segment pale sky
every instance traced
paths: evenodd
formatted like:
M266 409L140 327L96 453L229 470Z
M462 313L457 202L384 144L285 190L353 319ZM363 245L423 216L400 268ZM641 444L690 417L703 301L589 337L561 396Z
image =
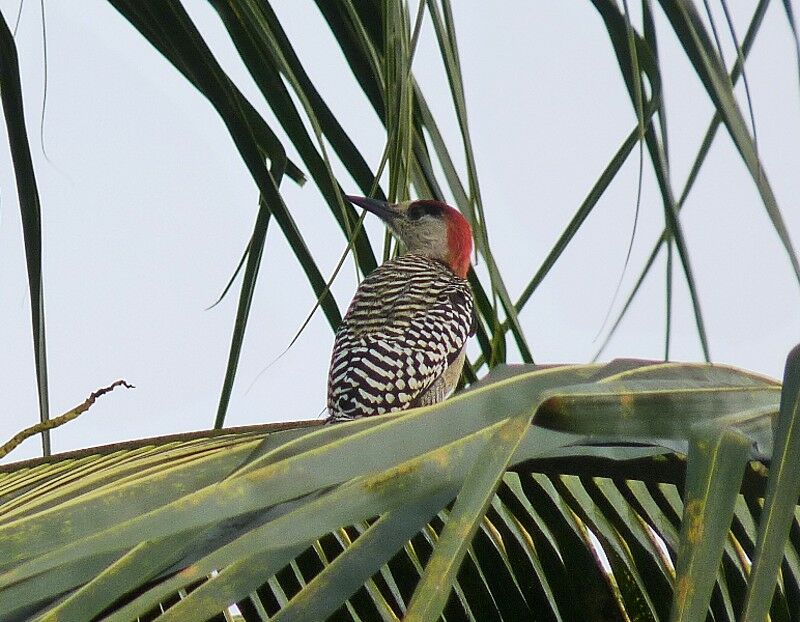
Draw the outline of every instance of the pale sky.
M27 119L42 204L51 417L69 410L96 389L122 377L138 388L105 396L86 415L51 433L54 451L212 427L226 362L239 289L214 309L204 310L217 298L240 258L256 215L257 191L215 110L109 4L96 0L47 4L48 84L44 137L49 163L40 146L43 68L39 3L26 2L18 35ZM493 249L513 299L524 287L636 121L601 20L589 2L516 2L499 11L489 3L454 2L471 130ZM713 360L780 377L786 353L800 340L800 291L754 186L725 131L721 131L681 217L701 297ZM255 379L284 349L315 301L312 293L277 225L269 234L227 426L313 418L322 412L332 332L320 312L288 353ZM587 362L600 342L595 340L622 269L635 207L638 161L635 153L520 317L537 362ZM760 153L795 245L800 243L800 92L792 40L780 2L772 2L748 65ZM10 156L3 146L0 161L0 442L38 420L22 234ZM377 165L386 136L346 65L313 2L284 1L273 5L313 80L373 168ZM671 34L662 28L660 42L669 119L673 185L679 193L712 112L706 95ZM664 356L664 263L663 256L603 358ZM301 188L286 179L283 194L325 276L332 271L346 243L312 182ZM459 165L464 162L434 35L426 19L414 67ZM208 2L184 2L224 66L278 134L282 135ZM646 162L640 222L617 308L621 305L664 222L656 182ZM676 270L672 356L676 361L702 359L685 284ZM352 261L347 261L333 289L343 312L356 286ZM744 36L752 3L731 2L739 35ZM38 436L7 456L6 462L40 455ZM1 0L0 9L12 26L18 3ZM367 227L376 245L382 238L381 225L370 218ZM343 175L342 186L357 190Z

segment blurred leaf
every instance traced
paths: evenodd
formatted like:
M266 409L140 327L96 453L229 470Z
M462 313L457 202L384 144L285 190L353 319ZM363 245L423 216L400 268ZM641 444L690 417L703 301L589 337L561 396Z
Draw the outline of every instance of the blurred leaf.
M532 279L522 292L516 304L518 312L527 303L530 297L556 262L590 214L598 201L616 175L639 140L640 129L638 123L619 148L596 182ZM654 111L650 109L647 122Z
M800 375L800 345L792 350L787 360L778 423L775 433L775 446L764 503L764 512L759 523L756 551L742 620L753 621L765 619L770 604L790 524L795 518L795 509L800 492L800 475L794 467L800 460Z
M787 19L789 25L794 39L796 60L798 69L798 84L800 87L800 38L798 35L798 29L792 6L791 0L783 0L783 4Z
M628 297L612 326L597 352L595 358L599 357L616 331L649 272L653 266L663 244L668 244L668 256L672 257L671 242L669 228L665 227L655 244ZM721 114L716 110L707 129L686 181L680 197L676 204L678 212L682 209L698 175L708 153L721 121ZM742 45L742 57L746 58L752 46L763 20L764 15L769 4L769 0L760 0L757 6ZM730 75L731 84L735 84L742 73L742 65L738 58ZM662 131L664 148L666 153L666 133ZM668 276L668 291L671 287L671 276ZM668 304L667 314L672 313ZM661 117L662 129L665 122ZM669 270L668 275L673 273Z
M428 4L443 59L462 138L467 165L469 192L469 198L465 205L459 205L472 222L477 246L486 261L492 287L492 293L498 297L502 305L513 334L523 362L530 363L534 361L517 316L517 312L511 300L498 267L494 259L489 242L486 218L484 214L477 174L477 169L467 121L466 103L456 42L453 16L449 0L442 0L442 14L438 11L435 0L429 0ZM499 320L491 330L495 334L500 326Z
M614 2L607 0L592 0L595 6L604 21L630 96L636 108L636 85L644 72L649 82L651 93L650 98L651 104L657 107L662 95L662 85L659 66L646 41L634 32L636 52L639 67L632 66L629 39L631 32L624 16ZM678 212L669 174L670 170L663 144L659 141L651 123L645 129L645 139L661 194L667 231L673 240L680 259L692 303L696 326L706 362L711 360L707 337L698 294L682 227L678 218Z
M31 306L31 315L38 402L41 423L49 419L48 381L45 332L44 299L42 276L41 208L25 123L18 58L13 36L7 25L4 16L0 15L0 100L2 104L14 170L19 200L26 259L26 264ZM42 445L43 455L50 455L50 441L49 430L43 430L42 435Z
M237 311L226 371L214 426L217 430L223 426L232 391L245 334L246 327L251 307L257 278L266 241L267 230L270 218L270 211L262 199L259 203L259 211L251 238L246 253L246 263Z
M731 83L719 58L693 5L689 2L675 3L661 0L661 5L693 66L717 109L757 187L769 217L787 253L797 280L800 284L800 265L771 187L759 160L756 149L733 93Z
M746 437L737 432L704 425L695 430L690 441L686 487L678 559L675 594L671 619L692 621L705 618L734 512L734 507L750 448Z
M353 207L342 199L342 192L335 179L321 139L324 135L365 194L371 192L374 179L366 163L310 80L269 3L245 3L240 6L231 1L214 0L211 4L219 14L251 75L303 160L343 232L350 238L358 217ZM365 234L361 233L355 236L354 246L359 265L366 274L376 267L375 258ZM304 110L317 134L318 147L314 145L301 116L282 79L287 80L304 105Z
M318 297L326 290L326 284L277 189L286 166L285 151L264 122L255 123L243 96L220 67L186 12L178 2L129 2L125 0L108 0L177 67L189 75L193 83L212 103L227 127L260 192L260 205L275 217ZM256 224L243 285L225 380L215 425L222 427L234 378L261 256L258 247L262 247L266 230L266 212ZM342 319L334 298L329 295L322 299L321 305L331 326L336 327ZM273 160L272 170L268 172L265 165L265 155Z

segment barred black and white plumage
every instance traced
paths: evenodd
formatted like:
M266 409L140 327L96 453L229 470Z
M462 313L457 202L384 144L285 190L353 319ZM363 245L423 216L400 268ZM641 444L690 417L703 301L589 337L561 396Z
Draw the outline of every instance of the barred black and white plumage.
M472 234L470 224L457 210L437 200L422 200L391 204L379 200L347 196L349 201L379 216L399 239L407 252L377 268L361 284L336 335L328 381L328 423L375 415L436 403L448 397L455 389L463 367L467 340L475 332L474 298L466 279L472 250Z
M439 402L454 390L462 369L467 338L474 332L473 298L468 282L454 274L450 268L441 262L421 255L410 253L384 263L362 282L337 333L330 368L328 390L328 409L332 420L338 421L384 413Z

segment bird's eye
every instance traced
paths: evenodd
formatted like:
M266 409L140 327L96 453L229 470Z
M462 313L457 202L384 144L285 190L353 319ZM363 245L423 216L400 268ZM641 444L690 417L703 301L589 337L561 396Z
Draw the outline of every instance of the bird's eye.
M435 217L441 217L441 209L435 203L424 201L419 201L412 204L408 209L407 216L410 220L418 220L424 216L429 215Z
M424 206L419 204L414 204L409 207L407 214L407 217L411 220L419 220L422 216L426 214L426 210Z

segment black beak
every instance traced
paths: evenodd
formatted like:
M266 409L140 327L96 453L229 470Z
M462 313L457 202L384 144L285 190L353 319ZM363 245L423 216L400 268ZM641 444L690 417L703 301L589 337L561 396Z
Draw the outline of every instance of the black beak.
M393 219L398 216L397 212L385 201L362 197L346 195L346 199L355 205L359 206L376 215L385 221L389 222Z

